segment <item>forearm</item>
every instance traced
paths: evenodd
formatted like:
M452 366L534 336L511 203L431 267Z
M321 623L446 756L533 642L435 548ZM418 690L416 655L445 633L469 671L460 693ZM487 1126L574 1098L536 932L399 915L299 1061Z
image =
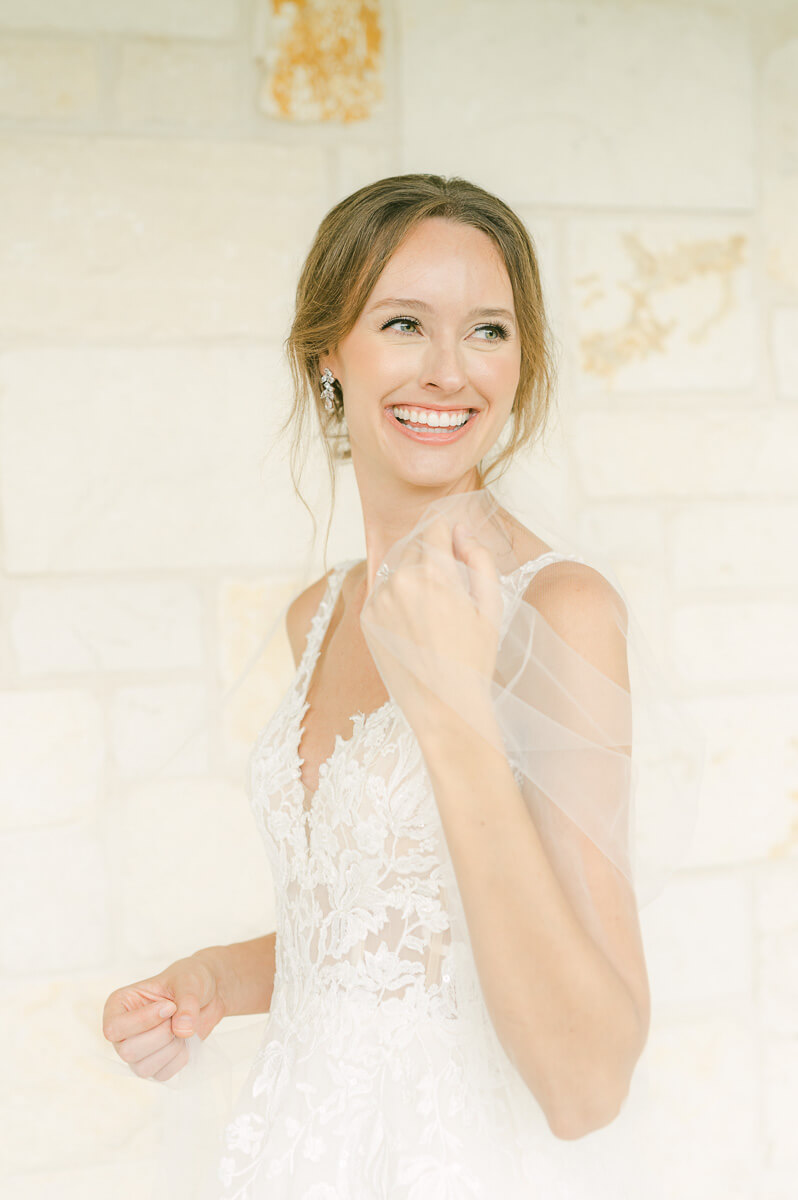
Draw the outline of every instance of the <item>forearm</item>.
M640 1024L631 991L582 925L558 880L503 752L468 731L438 728L422 745L455 870L483 993L496 1033L552 1124L586 1130L611 1120L625 1094L642 1045Z
M196 952L195 956L206 962L216 975L226 1016L255 1014L267 1012L270 1007L274 985L276 932L249 940L228 945L206 947Z

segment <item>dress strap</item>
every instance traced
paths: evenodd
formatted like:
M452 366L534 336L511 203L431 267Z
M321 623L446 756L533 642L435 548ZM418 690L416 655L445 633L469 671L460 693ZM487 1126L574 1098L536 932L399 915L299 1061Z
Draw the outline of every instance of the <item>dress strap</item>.
M347 572L358 560L352 559L334 565L327 574L327 585L321 600L312 618L300 667L300 681L303 685L308 682L330 621L341 586Z
M540 569L556 561L572 561L585 562L579 555L567 554L552 550L544 553L519 565L507 578L512 581L512 585L516 593L520 593Z

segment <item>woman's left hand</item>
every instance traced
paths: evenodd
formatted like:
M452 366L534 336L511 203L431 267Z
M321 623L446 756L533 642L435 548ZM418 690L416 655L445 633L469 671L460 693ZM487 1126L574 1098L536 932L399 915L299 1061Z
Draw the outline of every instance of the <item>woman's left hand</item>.
M396 568L370 592L361 612L361 625L368 645L384 683L411 725L420 735L432 724L459 714L472 714L476 720L491 713L490 686L495 668L503 604L498 575L490 552L479 544L463 523L456 524L451 532L444 518L438 518L404 548ZM456 565L458 560L468 568L470 587L464 583Z

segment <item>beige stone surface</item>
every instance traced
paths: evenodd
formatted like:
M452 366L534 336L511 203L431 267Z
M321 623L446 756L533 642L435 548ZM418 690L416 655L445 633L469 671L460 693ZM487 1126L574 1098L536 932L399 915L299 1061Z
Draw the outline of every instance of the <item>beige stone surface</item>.
M767 863L757 872L755 894L755 917L760 936L761 954L760 986L763 1023L767 1032L777 1038L798 1036L798 860Z
M11 133L0 142L0 219L4 233L0 249L0 269L5 285L0 292L0 332L4 338L154 340L248 337L282 340L304 249L325 208L326 171L320 147L271 144L243 139L222 141L200 138L173 141L154 137L39 137L33 144Z
M209 769L209 744L213 726L206 687L196 683L171 683L128 686L120 688L115 695L109 711L110 737L117 778L126 781L139 781L178 776L205 776Z
M285 373L277 351L264 348L208 346L190 348L70 348L10 353L0 365L5 392L0 447L0 498L4 509L7 569L15 572L172 570L237 565L284 568L304 558L304 546L297 537L299 501L293 501L284 443L275 441L276 428L285 416Z
M541 285L546 313L555 341L555 351L560 357L567 340L565 299L561 285L562 271L562 257L559 224L552 218L542 214L532 206L518 205L515 210L524 222L532 238L541 278Z
M753 589L763 595L771 594L775 589L795 587L798 583L798 561L790 549L798 526L798 501L789 499L751 501L729 499L686 503L673 514L670 524L670 560L674 587L694 594L700 588L724 588L731 594L738 588Z
M5 1174L4 1185L15 1200L51 1200L55 1195L61 1200L105 1200L112 1195L115 1200L141 1200L145 1188L150 1184L151 1174L144 1162L128 1164L105 1164L71 1170L39 1171L22 1174Z
M10 620L10 634L18 666L23 675L117 671L177 670L200 667L203 660L202 631L202 610L197 588L181 581L142 581L104 580L81 582L56 581L47 578L18 584Z
M798 1170L798 1151L794 1136L796 1108L798 1098L798 1039L791 1037L773 1037L768 1040L765 1053L764 1092L765 1142L767 1149L768 1172L764 1180L765 1188L761 1195L776 1200L788 1200L790 1184L794 1190L796 1174Z
M133 1196L132 1183L147 1180L142 1162L154 1147L157 1088L135 1076L102 1035L102 1014L106 998L120 983L118 974L110 971L45 979L25 978L5 984L0 1002L3 1029L10 1031L0 1065L0 1118L4 1132L4 1172L35 1172L29 1179L13 1176L13 1190L3 1190L9 1198L79 1196L78 1183L87 1187L86 1195L100 1197L99 1182L111 1189L104 1194L113 1197L118 1183L121 1196Z
M753 1003L754 969L754 939L751 885L749 878L728 873L693 877L687 874L674 878L666 891L642 909L641 917L652 995L652 1013L656 1007L657 1022L749 1012Z
M218 606L220 658L220 670L223 693L231 692L223 704L222 714L227 748L241 768L245 766L256 739L276 709L295 673L295 666L285 627L285 610L292 599L302 590L298 580L253 582L231 578L223 581L220 588Z
M714 603L710 601L674 606L671 625L673 652L681 674L688 682L705 687L721 684L749 685L758 688L772 684L795 685L798 668L794 633L798 616L798 603L774 599L757 602Z
M581 534L589 544L600 547L614 560L620 560L645 567L656 562L658 570L664 561L665 555L667 521L664 513L653 505L649 508L642 506L631 507L621 502L607 501L595 501L583 511L579 527Z
M567 247L568 275L577 333L574 347L579 392L593 393L750 388L754 379L755 318L750 227L745 222L726 219L612 219L600 220L579 219L569 224Z
M717 1013L704 1020L652 1028L648 1051L655 1110L660 1130L660 1144L666 1148L662 1184L665 1196L689 1200L722 1200L751 1200L757 1180L757 1135L758 1113L757 1084L757 1044L754 1030L748 1022Z
M246 96L242 83L241 59L234 45L207 44L148 39L125 42L122 46L114 102L120 125L127 127L192 127L212 131L230 128L243 114Z
M798 399L798 307L776 309L773 314L771 332L773 361L776 391L779 396L789 399Z
M55 29L65 31L90 31L142 33L151 36L181 35L193 38L220 38L233 36L238 28L240 8L239 0L158 0L42 0L0 0L0 27L31 29Z
M98 817L31 831L6 832L0 841L0 876L3 880L4 903L0 915L0 971L15 974L78 970L103 966L111 952L112 924L109 904L111 874L119 868L109 857L102 822Z
M349 195L359 188L378 179L398 174L399 170L390 146L384 141L373 143L358 143L348 142L338 147L335 180L335 202Z
M580 484L589 500L644 498L654 499L742 497L792 497L796 495L795 447L798 442L798 412L784 406L765 411L726 409L713 404L703 407L680 402L679 406L651 405L652 411L623 406L605 406L575 415L571 422L570 448Z
M794 733L798 726L798 692L755 687L744 694L718 694L713 691L691 701L689 711L707 735L707 758L694 834L688 864L702 866L795 858L798 853L798 742Z
M753 148L753 64L744 24L737 15L701 5L582 3L506 0L489 10L478 0L406 0L397 8L402 44L402 169L462 174L517 203L669 208L690 206L745 210L754 203Z
M60 120L77 119L91 115L96 109L99 98L98 52L95 44L87 40L64 41L39 37L1 36L0 41L0 117L7 119L37 119Z
M101 704L89 692L73 688L0 692L0 830L37 830L46 826L60 826L96 816L101 806L106 752ZM38 844L34 837L30 846Z
M798 30L794 29L792 38L786 37L772 49L764 64L762 91L762 191L761 224L764 242L766 277L772 291L777 297L795 302L798 297L798 136L795 114L798 101Z
M761 219L766 255L765 266L770 287L780 301L794 303L798 298L798 232L795 213L798 208L798 178L788 177L765 178L762 185L763 198L761 212Z
M271 872L244 788L220 778L185 778L158 780L128 789L123 799L114 866L120 892L123 944L128 954L160 956L162 966L201 947L258 937L274 928Z

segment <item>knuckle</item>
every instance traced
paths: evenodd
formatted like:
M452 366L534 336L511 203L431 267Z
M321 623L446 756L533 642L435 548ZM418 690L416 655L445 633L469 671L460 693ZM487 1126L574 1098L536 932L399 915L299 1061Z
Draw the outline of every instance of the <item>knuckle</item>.
M182 992L185 999L185 993L189 993L189 998L199 994L207 980L207 969L204 964L192 960L182 964L178 975L171 979L172 989L175 993Z
M153 1074L153 1078L159 1081L164 1082L176 1074L184 1066L188 1059L188 1054L184 1044L181 1043L178 1051L166 1064Z
M135 1055L129 1040L125 1040L118 1044L116 1048L119 1055L125 1063L130 1063L134 1061Z
M117 1005L115 1001L117 994L115 991L107 999L104 1006L102 1018L102 1029L103 1035L107 1040L111 1041L115 1040L115 1032L116 1026L115 1017L117 1014Z

